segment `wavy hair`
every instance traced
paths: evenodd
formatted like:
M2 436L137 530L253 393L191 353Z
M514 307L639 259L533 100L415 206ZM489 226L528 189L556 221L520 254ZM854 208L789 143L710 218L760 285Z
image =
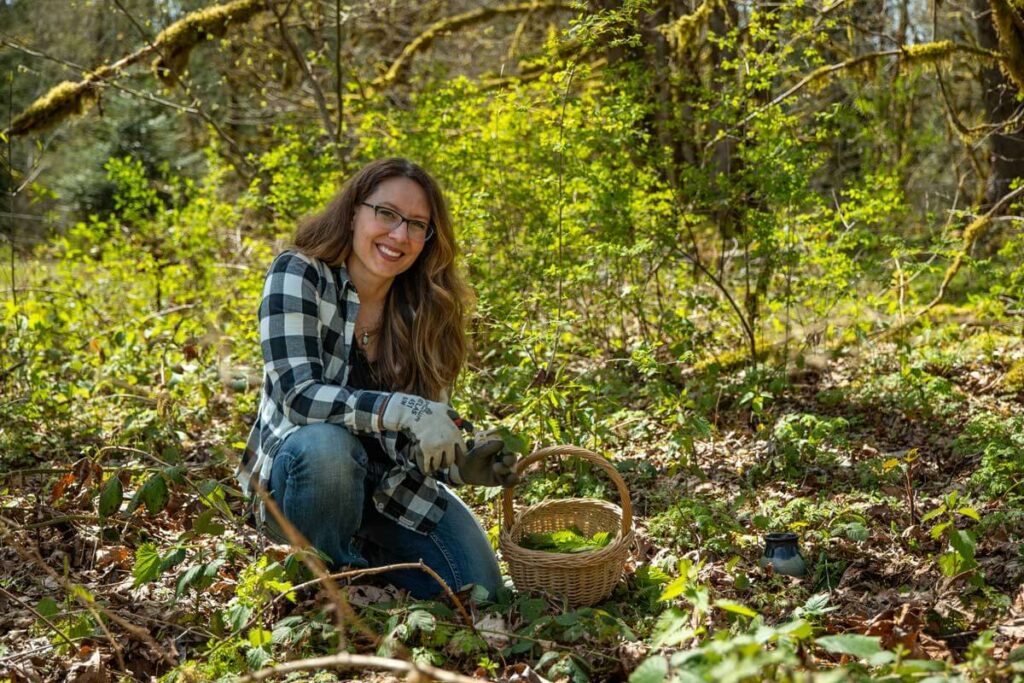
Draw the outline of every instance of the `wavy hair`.
M457 248L450 216L444 197L436 181L420 166L406 159L395 157L370 162L351 177L325 209L301 222L293 240L296 250L336 267L344 265L352 250L354 211L384 181L393 177L406 177L420 185L428 198L434 234L410 268L396 277L385 297L377 358L379 380L392 390L414 394L433 400L441 400L453 386L467 356L466 316L474 295L454 266Z

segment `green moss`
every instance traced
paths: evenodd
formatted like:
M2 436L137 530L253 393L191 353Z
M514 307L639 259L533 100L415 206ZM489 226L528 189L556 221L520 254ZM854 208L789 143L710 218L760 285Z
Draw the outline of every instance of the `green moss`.
M236 0L227 4L198 11L173 24L158 35L155 45L161 56L155 63L158 76L167 84L173 83L173 77L187 62L191 50L202 41L225 34L230 25L244 23L266 7L262 0ZM77 82L65 81L52 88L15 118L7 132L12 135L23 135L30 132L40 132L54 127L70 116L82 114L98 99L103 80L116 75L119 70L106 65L86 74L84 80ZM118 63L124 65L126 60Z
M265 3L261 0L235 0L226 4L208 8L193 13L168 27L157 36L155 45L160 55L154 62L154 67L159 78L167 84L173 83L174 74L179 74L187 63L192 49L202 42L211 38L223 36L231 24L244 23L256 14L266 9Z
M11 134L18 135L31 131L44 131L53 127L71 115L80 115L94 103L98 96L97 82L88 79L77 83L68 81L60 83L34 102L24 111L14 119L9 130Z
M748 361L750 355L743 348L727 351L707 359L702 360L695 364L694 369L697 373L704 373L714 368L726 371L738 368Z
M1024 391L1024 360L1020 360L1013 364L1003 379L1003 384L1005 388L1018 392Z
M992 9L992 20L997 32L1000 49L1003 54L1001 65L1005 73L1016 85L1018 89L1024 90L1024 43L1017 28L1017 22L1020 16L1015 16L1019 10L1019 3L1008 0L990 0L990 5Z
M956 51L956 47L953 41L947 40L927 43L911 45L907 45L903 47L904 59L910 63L933 62L945 59L951 56Z
M710 17L712 12L719 4L719 0L705 0L693 13L680 16L675 22L658 27L665 36L679 61L683 61L685 53L694 43Z
M970 306L947 304L938 304L930 309L930 316L933 321L942 321L953 320L960 318L971 317L975 310Z
M983 356L989 363L1017 343L1018 338L1000 332L986 331L971 336L964 340L961 352L972 357Z

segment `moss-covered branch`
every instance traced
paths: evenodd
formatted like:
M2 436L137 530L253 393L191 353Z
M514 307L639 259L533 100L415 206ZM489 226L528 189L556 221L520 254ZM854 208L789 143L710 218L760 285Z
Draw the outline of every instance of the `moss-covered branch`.
M55 86L19 114L4 132L9 135L23 135L34 132L41 132L54 127L72 115L82 114L97 100L106 80L116 77L127 67L155 54L159 55L154 65L160 78L166 79L186 64L192 49L212 36L222 36L231 28L245 23L257 13L266 9L264 0L235 0L228 3L195 12L174 23L159 34L152 44L133 53L112 64L102 66L87 74L79 82L65 81Z
M199 44L213 37L223 37L229 28L247 23L256 14L267 9L270 3L265 0L235 0L226 4L212 7L197 11L172 24L157 35L154 45L159 55L154 63L158 76L168 84L174 73L180 73L187 64L191 51Z
M905 45L898 48L864 54L836 63L819 67L805 76L793 86L771 100L768 104L749 115L743 122L746 123L761 111L782 103L806 87L820 83L836 73L849 70L879 61L892 58L898 58L900 62L909 65L938 63L959 55L995 61L1002 63L1005 59L1003 54L975 46L946 40L914 45Z

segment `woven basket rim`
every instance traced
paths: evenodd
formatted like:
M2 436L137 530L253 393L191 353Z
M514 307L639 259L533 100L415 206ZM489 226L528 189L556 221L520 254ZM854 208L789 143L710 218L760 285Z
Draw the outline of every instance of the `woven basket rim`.
M607 545L596 549L573 553L565 553L531 549L521 545L518 540L522 526L532 515L536 516L550 508L577 506L581 503L602 507L616 514L621 522L623 512L620 506L605 500L593 498L566 498L554 500L541 501L519 511L516 515L512 525L501 529L499 536L499 543L506 555L511 551L520 558L533 558L550 562L556 560L573 562L577 564L591 564L612 559L629 548L635 536L635 531L631 525L628 533L623 536L620 523L613 531L615 535Z

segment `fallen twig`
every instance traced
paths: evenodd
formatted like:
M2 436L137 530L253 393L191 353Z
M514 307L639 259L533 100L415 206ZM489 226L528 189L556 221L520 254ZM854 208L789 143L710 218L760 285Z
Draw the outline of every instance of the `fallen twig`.
M263 680L273 676L300 671L329 668L377 668L423 675L431 679L447 683L481 683L482 679L451 672L428 665L376 656L342 653L336 655L292 661L265 668L238 679L238 683L249 683Z
M435 579L459 612L465 624L471 629L475 630L474 624L470 615L456 595L442 578L431 568L421 561L419 562L397 563L375 567L344 571L330 575L330 579L349 579L407 569L420 569ZM281 592L265 605L261 612L274 604L289 593L322 582L319 577L291 587L286 591ZM259 615L255 615L240 631L247 629L255 622Z
M2 587L0 587L0 594L17 603L29 611L44 623L65 642L75 648L75 643L61 630L46 617L30 605L26 603Z

